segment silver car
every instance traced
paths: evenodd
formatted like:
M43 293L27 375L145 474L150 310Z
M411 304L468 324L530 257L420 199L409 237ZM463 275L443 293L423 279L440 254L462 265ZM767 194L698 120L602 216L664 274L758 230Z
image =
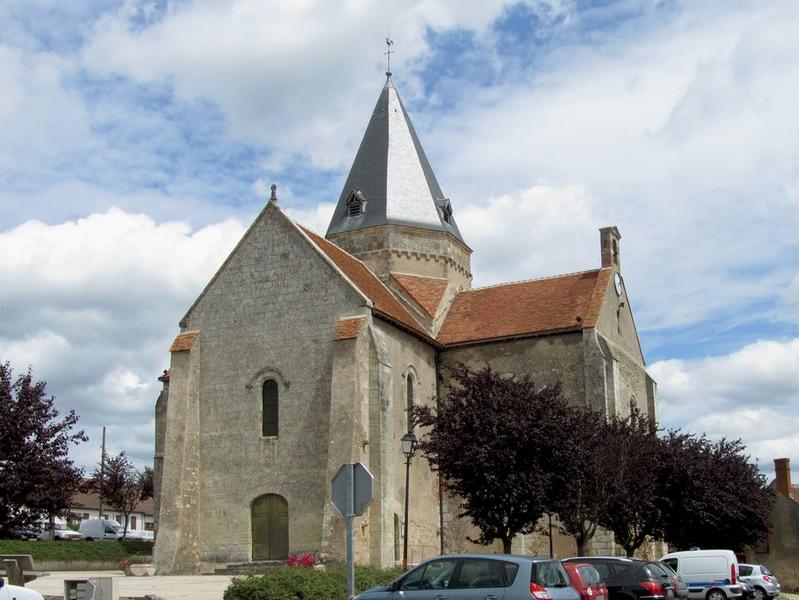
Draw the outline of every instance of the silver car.
M443 556L423 563L386 586L380 586L356 595L356 600L560 600L580 600L579 593L569 584L569 579L560 561L539 557L527 557L507 555L469 554Z
M744 564L739 564L739 578L748 583L753 587L753 594L754 600L768 600L780 595L781 587L776 577L764 565Z

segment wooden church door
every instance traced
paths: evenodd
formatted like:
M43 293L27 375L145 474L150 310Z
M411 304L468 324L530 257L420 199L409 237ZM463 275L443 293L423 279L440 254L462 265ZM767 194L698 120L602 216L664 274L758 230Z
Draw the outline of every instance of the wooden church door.
M252 525L252 560L285 560L288 556L289 541L288 536L288 503L283 497L273 494L269 494L258 497L253 503L251 519Z

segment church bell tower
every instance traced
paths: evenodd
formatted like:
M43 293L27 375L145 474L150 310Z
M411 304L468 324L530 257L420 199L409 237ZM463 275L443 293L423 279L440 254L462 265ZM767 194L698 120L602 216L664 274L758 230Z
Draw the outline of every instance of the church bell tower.
M451 202L443 193L388 71L386 83L379 97L332 217L325 237L361 260L379 277L385 281L394 273L446 279L448 289L469 289L471 280L470 259L471 250L464 241L457 226Z

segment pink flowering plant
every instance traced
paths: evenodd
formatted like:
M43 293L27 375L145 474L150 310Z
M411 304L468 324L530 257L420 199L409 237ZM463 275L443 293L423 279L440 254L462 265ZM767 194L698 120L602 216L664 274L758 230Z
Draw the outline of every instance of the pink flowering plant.
M320 563L319 559L313 552L304 552L306 553L301 553L290 555L286 562L289 567L298 567L311 568Z

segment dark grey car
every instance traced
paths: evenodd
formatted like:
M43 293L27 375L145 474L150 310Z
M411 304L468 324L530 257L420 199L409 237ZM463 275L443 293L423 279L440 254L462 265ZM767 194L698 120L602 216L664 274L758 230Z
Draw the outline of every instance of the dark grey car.
M506 555L468 554L443 556L423 563L388 585L374 588L358 595L355 600L580 600L580 596L569 583L568 576L559 561L547 558Z

